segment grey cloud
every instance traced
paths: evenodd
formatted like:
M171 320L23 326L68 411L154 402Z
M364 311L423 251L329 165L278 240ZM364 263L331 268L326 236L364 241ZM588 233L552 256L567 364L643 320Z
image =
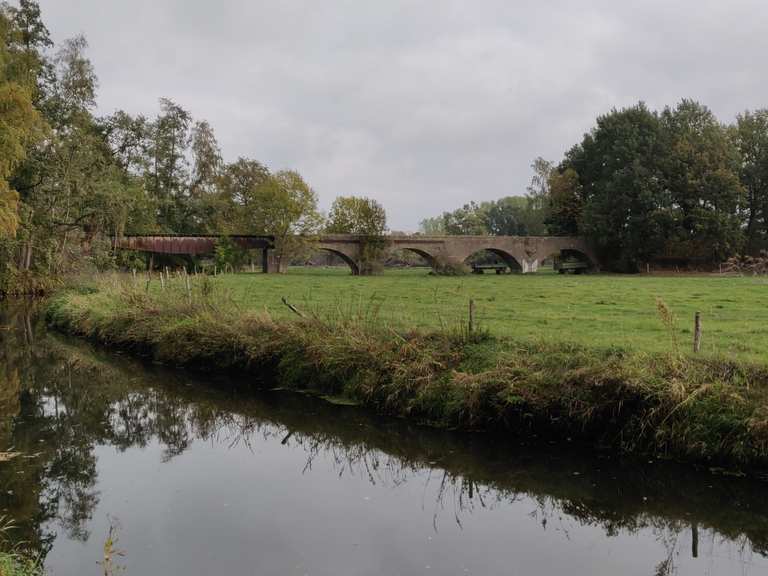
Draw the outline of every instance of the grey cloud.
M214 125L227 160L245 154L276 168L296 168L312 183L326 208L336 195L363 194L378 198L388 210L392 228L415 230L420 219L467 202L523 193L530 178L530 162L538 154L555 161L592 126L597 114L642 100L657 108L690 96L707 104L726 122L744 109L768 106L768 82L762 61L768 52L768 6L762 0L617 2L405 1L338 0L270 2L242 0L201 1L195 0L40 0L45 19L57 41L81 32L88 37L101 85L99 103L103 114L121 108L134 113L154 114L159 96L170 97Z

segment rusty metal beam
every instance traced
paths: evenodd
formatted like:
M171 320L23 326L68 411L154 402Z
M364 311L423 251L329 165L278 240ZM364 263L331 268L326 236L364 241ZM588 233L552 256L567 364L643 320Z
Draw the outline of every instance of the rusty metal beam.
M275 240L273 236L254 235L233 235L229 236L217 235L189 235L155 234L153 235L126 235L118 241L118 248L151 253L195 255L210 254L214 252L217 241L221 238L227 237L243 249L273 249L275 245Z

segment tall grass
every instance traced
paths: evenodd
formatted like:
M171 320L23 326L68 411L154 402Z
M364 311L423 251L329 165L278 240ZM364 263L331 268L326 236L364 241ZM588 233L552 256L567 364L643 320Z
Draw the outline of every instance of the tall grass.
M275 318L291 318L295 315L281 303L282 297L305 310L313 307L323 312L360 300L364 302L375 296L379 309L378 315L396 328L441 329L444 323L457 325L466 318L468 299L474 299L477 304L477 314L484 327L499 337L537 338L605 347L620 345L628 349L657 353L670 352L670 340L659 319L654 302L661 296L678 318L676 336L685 355L690 353L694 312L701 311L706 328L702 355L727 355L740 360L768 363L768 332L763 328L768 322L768 308L764 304L767 281L763 277L701 276L639 276L530 274L526 275L472 275L460 277L429 276L424 270L390 270L376 277L352 277L338 270L319 268L296 268L283 275L243 274L221 275L212 280L217 286L226 287L241 306L261 312L266 307Z
M114 277L93 284L87 289L71 290L58 295L48 304L48 320L57 328L113 346L148 355L169 364L209 370L235 370L248 374L254 386L277 386L345 397L383 413L406 417L438 426L471 429L492 429L511 434L543 436L557 440L573 438L612 450L750 469L763 469L768 462L768 366L740 363L712 357L696 358L679 354L638 354L618 348L592 348L579 345L494 337L482 331L469 332L463 324L429 331L396 329L378 318L375 300L352 303L326 314L289 302L299 313L278 321L265 311L244 310L230 297L202 279L192 283L192 299L183 297L187 287L172 277L162 290Z
M5 516L0 516L0 576L43 576L44 572L39 558L33 554L26 552L21 544L11 545L9 535L15 528L13 521L9 518Z

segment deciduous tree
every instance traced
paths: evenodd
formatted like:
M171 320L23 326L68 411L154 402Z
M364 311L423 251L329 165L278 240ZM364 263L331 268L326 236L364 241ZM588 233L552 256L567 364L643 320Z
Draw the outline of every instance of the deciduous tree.
M187 157L190 142L191 114L172 100L160 98L161 113L152 125L149 155L151 159L150 171L147 180L147 186L157 203L159 211L158 216L159 225L166 231L180 233L186 232L189 224L189 212L185 201L187 196L189 172Z
M19 221L18 207L19 195L10 181L15 171L26 157L28 147L35 141L42 125L41 119L32 102L33 88L32 79L19 74L18 58L9 47L12 43L12 36L18 33L7 6L3 5L0 9L0 237L15 235Z
M677 107L665 109L661 116L667 152L663 157L665 177L670 192L674 218L673 250L683 255L714 261L721 261L743 248L743 238L738 211L743 202L744 191L739 178L739 154L725 127L721 125L708 108L692 100L683 100ZM653 218L653 212L649 212L648 219Z
M666 154L661 124L657 115L641 103L632 107L613 111L597 119L597 126L584 137L583 141L569 152L560 170L564 175L569 167L578 175L583 210L578 220L578 232L589 237L598 248L607 262L614 267L625 270L637 269L639 263L659 254L666 244L671 225L670 200L662 162ZM579 207L571 193L564 197L567 215ZM573 220L570 216L560 222L565 230L571 227ZM560 182L567 185L573 191L572 182Z
M296 171L280 171L271 176L256 189L253 198L254 202L248 207L249 222L254 233L274 235L276 240L275 258L280 271L284 270L292 258L308 251L322 224L322 218L317 207L317 195Z
M375 200L368 198L351 196L349 197L337 197L334 202L329 213L326 231L330 233L340 233L355 234L374 237L383 235L387 230L386 212L381 204Z
M762 250L768 249L768 108L751 112L746 112L738 116L734 136L741 156L740 171L740 180L746 192L742 210L745 222L746 252L755 256Z
M562 171L558 170L553 171L549 176L548 211L548 215L545 223L550 234L558 236L577 235L579 231L579 223L583 210L583 195L578 175L573 168L565 167Z

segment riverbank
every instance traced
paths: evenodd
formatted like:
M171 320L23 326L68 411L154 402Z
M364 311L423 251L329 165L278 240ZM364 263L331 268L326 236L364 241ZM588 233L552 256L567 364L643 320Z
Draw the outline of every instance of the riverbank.
M379 412L446 428L497 430L516 435L578 441L616 452L658 457L757 473L768 468L768 366L710 357L695 358L676 352L665 354L634 353L618 348L601 348L497 337L484 332L458 328L438 330L404 330L390 326L371 315L310 316L276 320L268 314L245 310L224 296L215 294L207 281L189 291L148 291L138 282L103 282L88 290L63 292L51 299L46 310L50 325L114 348L148 356L166 364L213 371L233 370L250 374L255 385L307 391L365 405Z

